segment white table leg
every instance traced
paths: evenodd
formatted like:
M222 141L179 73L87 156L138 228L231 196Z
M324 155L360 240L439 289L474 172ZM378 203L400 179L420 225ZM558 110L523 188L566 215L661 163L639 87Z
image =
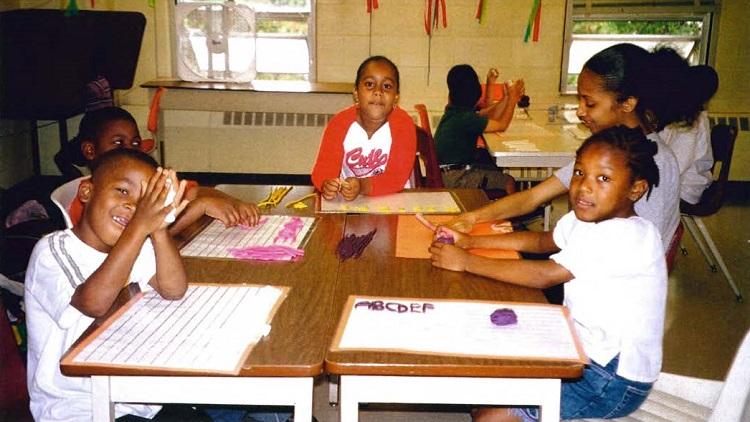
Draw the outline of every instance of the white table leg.
M340 383L340 408L341 422L358 422L359 403L418 403L496 405L540 406L542 422L559 421L561 379L503 378L434 377L382 376L342 376Z
M110 422L114 421L114 404L111 399L110 380L108 376L91 376L92 390L92 420L95 422Z
M97 422L110 422L114 418L114 402L149 403L171 403L288 406L294 407L296 421L311 421L312 415L313 377L175 377L163 376L92 376L93 420Z

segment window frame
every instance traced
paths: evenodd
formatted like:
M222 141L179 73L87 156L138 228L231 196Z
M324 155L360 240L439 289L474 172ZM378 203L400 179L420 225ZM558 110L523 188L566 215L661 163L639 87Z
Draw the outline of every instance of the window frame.
M700 52L698 64L712 64L714 56L714 46L718 24L718 9L714 11L706 10L697 10L693 12L685 11L676 11L662 10L654 12L649 9L638 9L638 14L634 11L622 11L610 10L588 14L584 16L573 16L573 0L567 0L565 18L563 46L559 84L559 91L561 95L576 95L576 88L567 86L567 81L570 50L574 39L610 39L618 37L617 35L598 34L584 35L577 37L572 34L572 29L575 21L582 21L649 20L702 20L703 24L700 39ZM643 38L652 37L657 39L661 37L677 40L682 39L696 39L692 36L644 35Z
M308 0L310 3L310 12L304 12L300 11L286 12L271 11L273 12L255 11L256 20L256 24L262 20L276 20L305 21L304 15L307 21L308 29L306 36L291 34L287 36L268 36L256 31L256 39L264 38L265 39L306 39L308 48L308 82L315 82L317 79L316 64L317 60L316 53L316 24L316 18L315 14L316 8L316 0ZM175 6L179 3L191 3L212 2L209 0L175 0L170 3L170 8L171 36L174 40L171 47L171 53L174 60L179 60L178 53L177 37L175 35ZM176 78L176 62L172 66L173 70L172 75ZM214 3L225 3L225 1L217 1ZM257 65L257 56L256 58L256 67ZM277 74L285 74L283 73L274 73Z

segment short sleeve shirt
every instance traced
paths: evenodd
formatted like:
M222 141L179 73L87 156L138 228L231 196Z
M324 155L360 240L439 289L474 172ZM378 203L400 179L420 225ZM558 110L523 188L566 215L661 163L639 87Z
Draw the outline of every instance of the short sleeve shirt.
M654 382L660 373L662 358L662 343L667 287L666 264L659 234L652 223L640 217L615 218L596 223L584 222L577 219L574 212L569 212L557 223L552 237L561 251L549 258L572 272L574 278L565 284L565 304L569 309L586 354L593 360L603 366L619 354L618 374L630 380L642 382Z
M471 164L475 161L477 139L484 131L487 126L488 118L478 114L472 108L448 105L439 124L434 137L436 145L436 150L439 164Z
M61 357L91 323L93 319L83 314L70 304L74 291L106 260L107 254L98 251L81 241L70 229L53 232L39 240L32 253L25 280L25 300L28 335L28 384L31 411L36 421L68 421L91 420L91 382L89 377L69 377L62 375L59 364ZM129 282L138 284L143 292L151 288L148 283L155 273L155 255L152 243L148 239L144 244L130 274ZM142 416L152 416L158 411L159 406L128 405L122 406L118 404L115 410L118 417L129 412Z

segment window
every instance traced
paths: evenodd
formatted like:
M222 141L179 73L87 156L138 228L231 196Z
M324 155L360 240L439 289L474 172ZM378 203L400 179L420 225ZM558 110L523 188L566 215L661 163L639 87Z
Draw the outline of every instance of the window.
M221 72L225 69L245 68L253 50L255 54L255 79L270 80L300 80L307 81L314 80L313 68L314 34L313 0L234 0L235 4L248 6L254 10L255 22L255 39L253 48L245 35L235 32L230 35L228 42L229 49L237 45L248 45L249 54L233 55L227 59L228 63L210 63L211 55L205 47L193 49L195 57L191 58L201 70L209 72L218 68ZM232 1L214 0L175 0L176 4L181 5L193 3L214 3L221 5ZM195 47L205 42L205 36L197 35L190 35L190 41Z
M676 50L692 64L706 64L708 60L709 37L716 7L713 0L667 0L657 1L635 0L569 0L566 27L566 32L560 88L562 93L567 94L575 93L578 75L586 61L597 52L614 44L626 42L636 44L650 51L659 46L669 46Z

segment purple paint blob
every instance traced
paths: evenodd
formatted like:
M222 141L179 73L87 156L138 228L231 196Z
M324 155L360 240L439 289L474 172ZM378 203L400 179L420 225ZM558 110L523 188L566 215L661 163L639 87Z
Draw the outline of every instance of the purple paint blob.
M513 325L517 324L517 316L515 312L511 309L507 308L499 308L492 313L490 317L491 322L495 325L502 326Z

